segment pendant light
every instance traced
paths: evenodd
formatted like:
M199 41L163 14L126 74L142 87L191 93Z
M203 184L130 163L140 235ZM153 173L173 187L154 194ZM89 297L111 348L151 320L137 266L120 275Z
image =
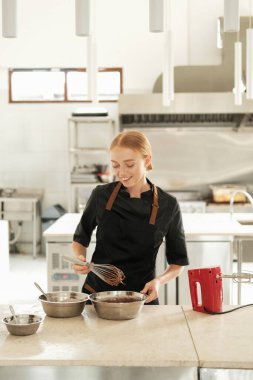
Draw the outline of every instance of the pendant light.
M241 105L242 103L242 94L243 90L242 85L242 44L240 41L236 41L234 47L234 101L235 105Z
M252 11L252 0L250 0L250 6L249 23L249 27L246 31L246 95L247 99L253 99L253 31L251 23Z
M75 0L75 19L76 35L79 36L86 36L90 35L90 0Z
M97 65L97 55L96 32L96 0L92 0L90 4L90 34L87 39L87 67L88 89L88 100L92 101L92 103L98 103L97 82L97 74L98 70Z
M13 38L17 37L17 4L16 0L2 0L2 33L3 37L8 38Z
M149 0L149 28L150 32L163 32L164 30L164 0Z
M173 31L170 30L166 31L164 36L165 40L164 47L164 52L163 73L163 106L170 106L172 100L173 102L174 98L174 68L173 61L172 32Z
M239 7L239 0L224 0L224 32L238 32L240 29Z
M94 37L92 34L88 37L87 42L87 68L88 90L88 100L92 101L92 103L98 103L97 84L97 49L96 42Z
M86 44L87 61L86 65L87 69L87 99L93 103L97 103L98 99L97 90L97 51L95 33L96 29L95 26L96 4L96 0L75 0L75 16L76 36L82 36L87 37Z
M165 0L164 7L164 24L165 28L164 37L164 47L163 70L163 92L162 96L163 100L163 106L169 106L174 99L174 70L173 47L173 38L171 20L171 0Z

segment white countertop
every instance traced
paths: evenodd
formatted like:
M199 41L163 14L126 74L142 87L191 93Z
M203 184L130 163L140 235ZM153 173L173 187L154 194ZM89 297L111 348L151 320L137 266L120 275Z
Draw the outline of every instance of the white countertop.
M242 220L253 221L253 213L234 213L232 219L229 213L195 213L189 214L185 213L183 216L183 223L186 237L190 237L196 235L216 235L247 236L253 236L253 225L242 225L237 221Z
M229 213L185 213L183 216L183 222L186 238L189 239L195 236L204 235L236 236L240 237L247 236L253 236L253 225L241 225L237 220L248 220L253 221L253 213L234 213L232 221ZM50 241L52 238L61 240L63 238L68 239L72 242L73 235L77 225L82 215L78 213L67 213L60 218L43 233L47 241Z
M219 315L211 315L193 311L190 306L183 306L188 324L191 332L199 360L199 367L212 368L230 368L253 369L253 329L252 325L253 317L253 307L247 307L227 314ZM234 308L235 306L223 307L224 310Z
M140 314L135 319L122 321L107 320L98 318L92 306L86 306L82 316L71 318L54 318L46 317L35 335L21 337L10 335L4 325L0 323L0 366L87 366L110 367L179 367L230 368L253 369L253 331L252 327L253 313L253 307L249 307L226 314L220 315L211 315L193 311L190 306L169 306L144 306ZM0 305L0 312L2 317L10 314L7 305ZM34 305L22 305L22 312L34 312ZM40 305L36 307L37 312L42 313ZM224 310L229 307L224 306Z
M198 360L181 306L144 306L137 318L131 320L115 321L98 318L92 306L86 306L82 316L71 318L54 318L46 317L36 334L24 337L18 337L9 334L5 326L1 322L0 329L0 366L18 366L39 365L68 366L73 365L92 366L167 367L197 367ZM7 305L1 305L0 310L1 315L10 315Z

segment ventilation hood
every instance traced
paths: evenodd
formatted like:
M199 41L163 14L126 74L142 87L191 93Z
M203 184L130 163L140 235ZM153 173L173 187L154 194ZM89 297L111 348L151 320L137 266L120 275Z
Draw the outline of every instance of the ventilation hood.
M241 106L234 106L234 98L232 93L177 93L174 100L169 107L162 106L162 94L157 94L151 93L145 94L120 95L119 100L119 107L120 125L121 129L128 128L155 128L162 127L173 128L183 127L188 128L192 127L197 128L213 127L238 129L239 128L248 128L253 127L253 101L244 98Z
M208 127L221 128L229 128L236 129L244 127L253 127L253 100L247 100L244 93L243 100L243 104L239 106L234 105L234 96L232 92L234 85L234 43L237 37L237 33L222 33L224 20L221 16L218 20L218 28L220 38L222 45L221 55L222 61L220 65L204 66L177 66L174 71L175 85L175 99L169 107L162 106L162 74L158 77L154 84L153 93L149 94L120 95L119 104L120 125L121 129L125 128L158 127L192 128L197 129ZM246 32L248 25L248 17L240 17L240 39L242 43L242 53L245 58ZM243 78L245 81L245 61L243 58Z

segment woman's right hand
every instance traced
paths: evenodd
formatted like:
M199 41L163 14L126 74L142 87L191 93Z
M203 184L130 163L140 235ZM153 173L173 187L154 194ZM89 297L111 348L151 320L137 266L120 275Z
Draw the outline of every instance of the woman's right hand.
M73 266L72 266L75 273L82 275L84 275L88 273L89 273L90 269L89 270L89 266L73 264ZM85 262L86 262L86 258L82 255L79 255L77 258L82 261Z

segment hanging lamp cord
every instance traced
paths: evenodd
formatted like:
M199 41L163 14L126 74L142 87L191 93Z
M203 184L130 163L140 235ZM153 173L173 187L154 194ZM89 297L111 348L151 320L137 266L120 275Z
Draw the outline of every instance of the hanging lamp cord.
M250 30L251 28L252 20L251 22L252 14L252 0L249 0L249 26Z

